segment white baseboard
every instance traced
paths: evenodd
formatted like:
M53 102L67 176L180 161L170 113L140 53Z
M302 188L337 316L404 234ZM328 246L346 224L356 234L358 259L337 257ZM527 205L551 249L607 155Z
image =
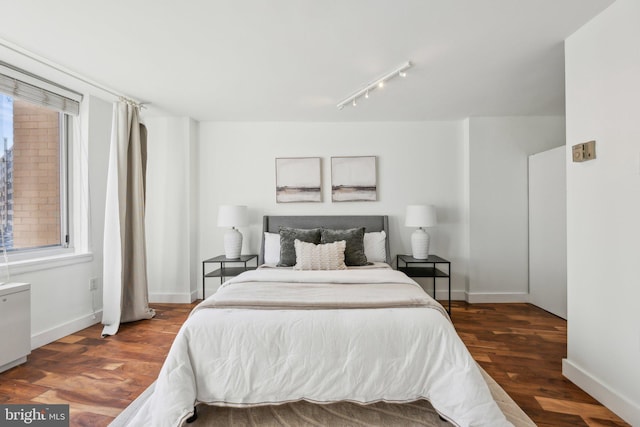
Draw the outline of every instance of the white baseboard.
M23 357L15 360L4 365L0 366L0 373L10 369L21 364L26 362L27 360L27 355Z
M458 300L459 301L465 301L465 291L459 290L452 290L451 293L451 300L454 301ZM440 301L447 301L448 297L449 297L448 292L447 290L437 290L436 293L437 298L436 299ZM431 295L433 291L429 291L429 295Z
M197 299L197 292L195 290L189 293L149 293L149 303L191 303Z
M562 374L568 379L593 397L630 424L636 426L640 426L640 406L613 389L607 384L567 359L562 359Z
M469 303L526 303L530 302L530 297L529 293L523 292L465 292L466 296L466 301Z
M31 336L31 349L35 349L86 328L100 322L102 318L102 309L95 314L89 314L38 333Z

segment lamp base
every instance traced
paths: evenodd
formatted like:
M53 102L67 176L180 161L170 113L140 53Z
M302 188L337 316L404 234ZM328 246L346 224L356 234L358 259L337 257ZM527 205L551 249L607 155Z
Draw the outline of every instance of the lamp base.
M429 254L430 236L426 231L420 228L412 233L411 238L412 254L413 258L422 260L428 258Z
M242 247L242 240L243 236L237 229L233 228L227 231L224 236L224 241L225 257L229 259L235 259L240 258L241 251Z

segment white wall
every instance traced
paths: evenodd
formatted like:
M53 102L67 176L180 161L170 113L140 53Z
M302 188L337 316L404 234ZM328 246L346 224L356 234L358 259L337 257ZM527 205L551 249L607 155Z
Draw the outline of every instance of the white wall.
M190 220L188 232L190 237L189 247L190 257L190 293L192 301L197 298L197 291L199 288L198 278L201 271L200 265L199 248L200 237L199 220L200 200L199 163L199 136L199 122L190 119L189 126L189 145L190 167L189 171L190 187L191 191L189 192Z
M431 203L437 205L439 225L432 230L432 251L452 261L454 297L463 298L467 262L464 252L466 245L464 229L463 131L462 122L448 122L368 123L229 123L209 122L200 124L200 260L223 253L223 235L226 230L216 227L217 209L220 204L246 204L249 208L251 225L241 230L244 236L243 253L258 253L263 214L386 214L390 216L391 255L410 252L410 235L414 230L403 226L406 204ZM331 202L330 156L354 156L358 155L377 155L378 179L378 202ZM322 157L323 203L291 203L277 204L275 200L275 157ZM208 279L207 289L215 289L215 279ZM439 298L447 295L439 293Z
M566 148L562 146L529 156L529 280L530 302L562 318L567 320L566 253Z
M146 228L149 296L150 302L190 302L196 299L198 260L197 253L198 197L198 127L197 123L187 117L145 117L144 121L148 131Z
M566 40L567 151L568 280L568 353L563 368L564 374L633 425L640 425L640 311L640 274L637 266L640 256L640 81L640 24L640 3L636 0L619 0ZM596 160L573 164L569 146L596 139Z
M467 298L469 302L515 302L528 300L528 175L527 163L529 155L563 145L565 140L564 117L508 117L468 118L468 171L469 213L469 286Z

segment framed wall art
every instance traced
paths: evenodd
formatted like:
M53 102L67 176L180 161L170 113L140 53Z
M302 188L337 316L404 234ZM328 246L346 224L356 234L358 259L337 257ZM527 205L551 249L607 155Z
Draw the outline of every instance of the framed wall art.
M318 157L302 157L298 158L276 158L276 203L303 202L322 202L321 181L321 159Z
M377 187L376 156L359 156L357 157L331 157L331 164L332 196L332 202L361 201L377 201Z

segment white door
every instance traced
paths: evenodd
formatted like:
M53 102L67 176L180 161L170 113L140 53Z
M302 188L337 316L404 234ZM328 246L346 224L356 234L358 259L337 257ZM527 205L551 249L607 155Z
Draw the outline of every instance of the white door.
M561 147L529 156L529 287L531 303L562 318L567 319L567 309L566 204L566 147Z

